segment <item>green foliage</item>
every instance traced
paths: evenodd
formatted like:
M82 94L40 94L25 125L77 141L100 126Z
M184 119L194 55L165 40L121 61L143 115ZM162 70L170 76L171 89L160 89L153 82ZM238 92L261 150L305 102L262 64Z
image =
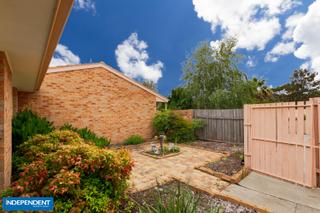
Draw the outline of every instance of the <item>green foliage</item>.
M153 126L156 131L157 134L165 134L169 142L170 141L180 143L190 142L194 140L195 140L195 131L203 126L203 122L196 120L191 121L185 119L179 115L176 114L169 110L165 110L167 111L158 112L154 118L153 121Z
M274 88L273 91L274 92L273 101L306 101L310 98L320 96L320 80L317 80L317 73L315 72L311 72L306 69L299 69L294 71L291 77L291 82L285 84L281 86Z
M168 108L171 109L191 109L192 107L192 100L191 96L184 87L177 87L171 91L171 93L169 97Z
M259 91L259 81L252 80L248 80L246 75L238 69L237 65L242 56L235 53L234 49L236 45L236 39L228 39L223 42L216 48L212 48L208 42L202 43L199 46L186 61L183 68L185 84L182 91L178 90L180 95L178 95L184 97L181 103L176 104L175 98L173 98L173 105L182 108L193 108L208 109L217 108L221 109L228 108L242 108L244 104L252 103L256 102ZM189 106L191 103L192 107Z
M172 189L169 193L165 193L159 190L158 193L155 204L152 205L148 204L139 207L139 213L194 213L198 212L197 208L199 204L199 196L195 195L192 191L182 188L180 184L173 191ZM207 213L219 213L224 208L218 206L207 209Z
M133 145L140 144L144 142L144 138L143 140L142 136L138 135L133 135L131 136L124 141L124 144L127 145Z
M21 172L18 179L14 180L10 188L3 192L2 196L54 196L55 204L55 212L111 212L117 209L124 194L133 164L129 152L123 149L117 150L101 149L93 144L87 143L76 133L68 130L62 131L54 131L45 135L36 135L19 146L16 153L22 160L16 160L16 166Z
M29 139L31 137L37 134L45 134L50 132L54 130L53 123L48 121L46 118L43 118L34 113L29 109L25 109L22 111L17 113L14 117L12 121L12 142L13 150L15 151L17 146Z
M59 129L62 130L70 130L78 133L82 139L83 138L86 141L90 141L92 142L97 146L102 148L107 147L110 143L111 142L110 139L104 137L100 137L96 135L96 134L86 127L84 128L76 128L71 125L71 124L65 124Z
M176 114L169 110L165 110L165 111L158 112L154 118L153 119L153 126L158 134L165 134L168 136L167 134L174 124L176 119Z

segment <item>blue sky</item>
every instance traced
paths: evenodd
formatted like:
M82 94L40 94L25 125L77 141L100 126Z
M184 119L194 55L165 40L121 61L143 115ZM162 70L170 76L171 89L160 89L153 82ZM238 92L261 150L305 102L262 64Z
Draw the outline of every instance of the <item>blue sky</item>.
M236 51L246 56L238 66L250 76L264 77L269 85L277 86L287 81L292 71L302 66L307 67L316 71L320 66L320 53L311 48L320 47L319 39L315 39L316 35L310 36L320 31L320 0L307 0L303 1L293 0L242 0L252 3L230 6L231 2L219 0L129 0L119 0L115 1L107 0L75 0L75 4L65 28L51 65L59 65L77 63L86 63L103 61L130 76L139 80L146 79L157 81L159 92L164 95L169 95L171 89L181 85L182 65L188 54L202 41L218 41L232 35L239 35L240 43ZM292 24L286 24L291 16ZM309 27L318 24L314 30ZM237 4L242 2L233 0ZM253 26L247 30L246 26ZM239 22L240 18L246 21ZM305 29L309 30L307 35Z

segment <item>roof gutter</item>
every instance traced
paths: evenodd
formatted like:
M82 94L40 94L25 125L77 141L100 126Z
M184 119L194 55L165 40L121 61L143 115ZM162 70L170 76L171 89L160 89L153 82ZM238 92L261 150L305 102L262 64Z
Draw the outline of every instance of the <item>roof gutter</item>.
M51 27L47 42L46 47L44 51L39 70L37 75L35 87L34 86L34 91L39 89L47 71L50 62L63 31L65 25L71 11L73 3L73 0L57 0L57 3L54 18L53 18Z

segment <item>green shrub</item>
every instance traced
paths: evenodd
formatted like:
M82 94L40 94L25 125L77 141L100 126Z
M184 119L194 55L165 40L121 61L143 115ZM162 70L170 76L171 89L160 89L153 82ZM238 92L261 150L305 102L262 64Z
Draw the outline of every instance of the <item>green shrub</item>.
M158 112L154 118L153 121L153 125L155 130L157 134L165 134L167 138L168 142L169 141L180 143L189 142L195 140L195 131L203 126L203 122L200 120L195 120L195 119L191 121L183 118L182 116L176 114L169 110L166 111Z
M53 123L48 121L46 118L43 118L34 113L29 109L25 109L22 111L17 113L14 117L12 121L12 142L13 150L15 151L17 146L29 139L31 137L37 134L46 134L54 130Z
M144 142L144 138L143 140L142 136L138 135L133 135L131 136L123 142L125 143L123 144L128 145L133 145L140 144Z
M22 171L18 179L13 182L10 188L2 193L2 197L7 196L53 196L55 201L55 212L111 212L117 209L124 194L133 164L129 152L123 149L118 150L102 149L92 144L85 142L77 133L67 130L62 131L54 131L45 135L37 135L20 145L16 153L20 159L17 163L17 167Z
M97 136L96 134L86 127L84 128L78 128L74 127L70 124L65 124L59 129L62 130L71 130L78 133L82 139L83 138L86 141L90 141L94 143L97 146L102 148L107 146L110 145L110 139L101 136Z

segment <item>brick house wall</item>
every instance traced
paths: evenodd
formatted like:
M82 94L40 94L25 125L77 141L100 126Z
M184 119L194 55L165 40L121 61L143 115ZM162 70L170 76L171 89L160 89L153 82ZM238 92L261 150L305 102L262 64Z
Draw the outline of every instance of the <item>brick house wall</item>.
M13 106L12 91L13 93L12 84L12 74L4 53L0 51L0 191L9 186L11 182L11 165L12 157L11 159L12 149L12 120Z
M30 107L38 114L45 117L54 122L54 125L60 126L66 123L70 123L77 127L88 127L99 135L102 135L112 139L112 143L120 143L133 134L139 134L146 139L150 139L153 135L152 123L152 119L156 111L156 96L128 81L101 67L82 70L77 70L47 73L39 91L32 93L18 92L18 106L20 110L26 107Z
M13 115L15 115L18 111L18 91L14 86L13 88L12 94L13 98L12 96L13 100Z

